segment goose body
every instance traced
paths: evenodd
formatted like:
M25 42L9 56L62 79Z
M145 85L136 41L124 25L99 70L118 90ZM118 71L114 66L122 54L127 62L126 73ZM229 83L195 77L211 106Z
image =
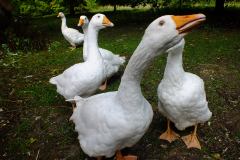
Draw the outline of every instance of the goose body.
M114 155L117 150L120 150L126 147L130 147L137 143L147 130L152 120L153 114L151 106L146 99L142 99L138 109L136 108L132 108L126 109L129 105L119 99L118 92L109 92L107 93L99 94L86 99L82 99L79 97L75 97L77 107L74 112L70 119L76 124L75 129L79 134L78 138L81 145L82 150L87 154L92 157L96 157L103 156L110 157ZM131 113L136 109L139 111L137 112ZM129 115L129 109L132 109L132 111Z
M163 53L169 48L180 42L183 37L183 35L177 30L175 22L172 17L173 16L163 16L158 18L149 25L145 31L143 38L131 57L122 77L120 85L117 91L104 93L85 98L77 96L67 101L75 101L77 106L74 111L70 119L74 122L76 131L78 132L78 137L81 147L85 153L92 157L111 157L118 151L125 147L130 147L137 143L147 130L153 118L153 112L150 103L146 100L142 94L140 84L143 74L147 67L150 65L154 58ZM117 157L116 155L117 160L122 160L121 156L117 153ZM160 24L164 21L164 25Z
M66 22L66 18L65 16L61 11L58 15L58 17L61 17L62 22L61 27L61 31L64 37L71 45L71 46L75 48L77 46L83 43L84 39L84 34L81 33L77 30L76 29L67 27Z
M109 78L114 74L117 73L121 65L123 65L125 62L125 58L123 55L122 57L113 53L107 49L99 48L99 50L103 59L105 68L106 77ZM85 36L84 38L83 51L83 58L85 62L87 59L87 48L90 47L86 41L88 33L88 27L89 21L87 17L85 16L80 16L80 18L78 26L82 26L83 32Z
M74 65L67 69L61 74L57 76L50 79L50 83L51 83L57 86L57 92L62 95L67 99L70 99L75 97L73 96L79 95L83 97L87 97L93 94L99 87L104 80L105 78L103 61L98 49L98 42L97 42L99 30L104 28L107 26L111 26L110 22L104 26L103 25L102 23L104 18L107 18L103 15L101 15L100 18L93 18L89 25L89 37L94 40L88 40L91 46L88 50L89 55L88 60L82 63L79 63Z
M175 46L168 51L168 55L167 64L165 70L164 76L161 82L158 87L158 96L159 100L158 107L159 111L166 117L172 121L179 130L183 130L188 127L196 125L196 124L205 122L210 119L212 114L208 107L208 103L206 99L206 95L204 87L204 83L202 79L196 75L188 72L185 72L182 66L182 55L184 44L184 39L176 46Z
M93 94L98 88L101 84L105 77L104 78L103 62L92 62L86 61L88 62L80 63L76 64L67 69L61 74L57 76L50 79L50 83L56 85L57 89L57 92L62 95L66 99L72 98L77 95L81 95L83 97L87 97Z
M182 130L190 126L194 126L194 131L190 134L186 136L182 137L182 139L188 148L196 148L201 149L200 143L197 137L197 127L198 123L203 123L207 121L211 118L212 114L208 107L208 103L206 99L206 95L204 87L204 83L202 79L196 75L188 72L185 72L182 65L182 55L185 42L184 39L181 42L167 51L168 55L167 62L163 78L158 87L158 109L168 120L167 130L162 134L161 134L159 138L171 142L177 139L180 136L170 129L170 120L174 123L177 129ZM196 17L193 16L193 19L206 16L200 15Z
M113 75L119 71L120 66L122 66L125 62L126 61L124 56L115 55L114 53L108 50L101 48L99 48L99 50L103 58L104 62L104 64L106 72L106 77L109 78L113 76Z

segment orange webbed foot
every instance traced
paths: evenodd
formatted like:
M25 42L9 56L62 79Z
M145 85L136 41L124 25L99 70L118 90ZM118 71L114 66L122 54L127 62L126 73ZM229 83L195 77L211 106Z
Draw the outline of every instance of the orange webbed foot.
M196 132L197 132L197 125L195 125L194 132L192 134L185 136L182 137L182 141L183 140L187 147L188 148L196 148L201 150L201 146L199 140L198 140Z
M159 136L159 139L166 140L170 143L178 139L179 139L180 136L172 130L170 130L172 129L168 130Z
M167 129L164 133L159 136L159 139L166 140L170 143L178 139L179 139L180 136L176 133L170 128L170 122L168 119L167 124Z
M121 152L119 150L118 152L117 150L115 159L118 160L137 160L138 159L137 156L131 155L123 156Z
M124 156L124 160L137 160L139 158L137 156L131 155L126 155L128 156Z

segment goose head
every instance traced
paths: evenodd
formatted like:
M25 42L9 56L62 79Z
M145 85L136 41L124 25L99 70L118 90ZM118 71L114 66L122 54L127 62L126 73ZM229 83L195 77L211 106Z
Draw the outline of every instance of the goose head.
M94 26L95 29L98 30L108 27L112 27L115 25L103 14L98 14L100 13L96 14L91 18L91 19L89 23L90 24L93 26Z
M179 43L183 38L186 34L206 19L205 15L201 14L194 14L190 15L185 15L181 16L169 15L162 16L153 21L147 28L143 37L144 43L157 51L159 51L155 53L159 54L166 51L168 49Z
M65 16L63 12L59 12L57 17L64 18Z
M84 15L80 16L80 17L79 21L78 26L85 27L87 24L88 26L89 21L87 17Z

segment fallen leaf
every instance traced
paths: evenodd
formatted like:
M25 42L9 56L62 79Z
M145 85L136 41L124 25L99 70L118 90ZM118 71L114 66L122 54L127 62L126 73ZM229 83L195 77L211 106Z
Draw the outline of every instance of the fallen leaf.
M219 153L216 153L212 154L212 157L218 160L222 159L221 158L220 154Z
M31 144L37 141L38 140L32 137L29 139L29 143Z
M40 119L41 117L42 116L39 116L35 117L35 119L36 121Z

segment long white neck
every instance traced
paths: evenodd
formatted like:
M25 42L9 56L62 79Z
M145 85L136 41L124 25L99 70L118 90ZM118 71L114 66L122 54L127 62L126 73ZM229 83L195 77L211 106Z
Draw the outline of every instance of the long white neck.
M87 53L87 60L90 61L90 60L93 61L98 61L102 59L99 51L98 42L98 33L99 31L92 26L91 23L90 23L88 27L87 36L87 49L84 51L88 51L84 53Z
M86 24L81 28L83 29L84 37L83 52L83 58L85 62L87 59L87 43L88 29L88 24Z
M67 28L66 22L66 18L64 17L61 18L62 22L61 27L62 30L66 28Z
M169 51L167 59L167 63L165 68L163 80L165 80L170 84L174 86L177 86L182 85L184 77L184 74L185 72L183 68L182 61L183 46L179 46L174 49L170 51Z
M131 107L133 108L142 104L143 104L143 100L145 100L142 94L140 84L143 74L146 69L157 55L156 53L159 51L161 52L161 50L158 50L153 47L150 46L148 42L147 44L146 41L150 41L148 39L146 40L142 40L130 59L128 64L123 75L121 79L121 82L118 91L118 95L122 102L127 102L125 103L127 108Z

